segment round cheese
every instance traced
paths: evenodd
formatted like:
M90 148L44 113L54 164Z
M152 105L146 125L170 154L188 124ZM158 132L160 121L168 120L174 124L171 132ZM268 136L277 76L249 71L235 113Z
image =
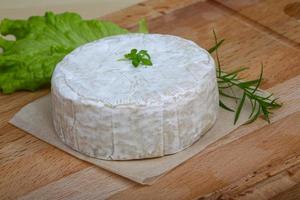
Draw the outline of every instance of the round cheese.
M155 34L127 34L104 38L84 45L76 49L68 55L57 65L52 78L52 111L55 130L63 142L75 150L92 157L103 159L118 160L139 159L157 157L175 153L187 148L200 138L207 130L213 126L217 116L219 100L214 61L208 52L193 42L176 36ZM150 66L141 65L135 68L129 60L119 60L132 49L147 50L154 65Z

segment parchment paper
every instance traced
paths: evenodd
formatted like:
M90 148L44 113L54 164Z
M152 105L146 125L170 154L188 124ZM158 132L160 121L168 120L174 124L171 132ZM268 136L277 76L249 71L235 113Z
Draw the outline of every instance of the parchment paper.
M117 174L144 185L151 185L162 176L200 152L204 149L229 133L245 122L246 123L250 108L249 103L243 109L237 124L233 126L234 113L225 110L220 108L218 118L216 124L198 141L190 147L183 151L175 154L159 158L127 161L109 161L92 158L84 155L63 144L57 136L53 127L51 113L51 99L49 94L23 107L10 121L10 123L36 137L80 159L84 160L109 171Z

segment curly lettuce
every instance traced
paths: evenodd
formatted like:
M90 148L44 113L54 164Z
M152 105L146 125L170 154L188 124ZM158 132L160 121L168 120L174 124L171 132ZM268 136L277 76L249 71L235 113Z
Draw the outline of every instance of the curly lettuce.
M16 40L12 41L0 36L0 46L3 50L3 53L0 53L0 90L4 93L12 93L18 90L27 90L34 91L46 85L50 84L51 76L56 65L64 56L77 47L86 43L108 36L128 33L128 30L124 29L113 23L105 21L95 20L83 20L78 14L68 12L60 14L55 14L51 12L47 12L44 16L35 16L31 17L27 20L17 20L3 19L0 25L0 32L2 36L10 35L14 35ZM139 30L142 32L147 32L145 21L141 21Z

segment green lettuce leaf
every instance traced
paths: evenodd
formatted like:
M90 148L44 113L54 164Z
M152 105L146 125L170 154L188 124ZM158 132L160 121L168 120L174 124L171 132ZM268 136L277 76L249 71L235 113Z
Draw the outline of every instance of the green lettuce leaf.
M3 53L0 53L0 89L5 93L11 93L20 90L27 90L34 91L50 83L51 77L56 64L61 61L64 56L77 47L86 43L108 36L128 33L128 30L122 28L110 22L95 20L84 20L77 14L68 12L60 14L55 14L51 12L47 12L44 16L35 16L31 17L27 20L17 20L3 19L0 25L0 32L2 36L13 35L17 38L15 41L7 40L0 36L0 46L3 50ZM145 21L139 23L141 32L147 32Z
M148 28L148 26L145 18L144 18L140 20L139 23L139 32L142 33L149 33Z

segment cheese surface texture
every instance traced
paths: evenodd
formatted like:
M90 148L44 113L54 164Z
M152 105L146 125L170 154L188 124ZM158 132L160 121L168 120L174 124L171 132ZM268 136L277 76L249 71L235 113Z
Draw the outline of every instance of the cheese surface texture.
M215 64L209 53L193 42L176 36L153 34L128 34L109 37L86 44L76 49L68 55L57 65L52 77L52 109L53 121L56 132L63 142L78 151L89 156L102 159L117 160L139 159L157 157L175 153L187 148L200 138L207 130L213 126L217 116L219 101L218 90L215 72ZM139 65L136 69L129 60L119 60L132 49L147 50L154 66L147 66Z

